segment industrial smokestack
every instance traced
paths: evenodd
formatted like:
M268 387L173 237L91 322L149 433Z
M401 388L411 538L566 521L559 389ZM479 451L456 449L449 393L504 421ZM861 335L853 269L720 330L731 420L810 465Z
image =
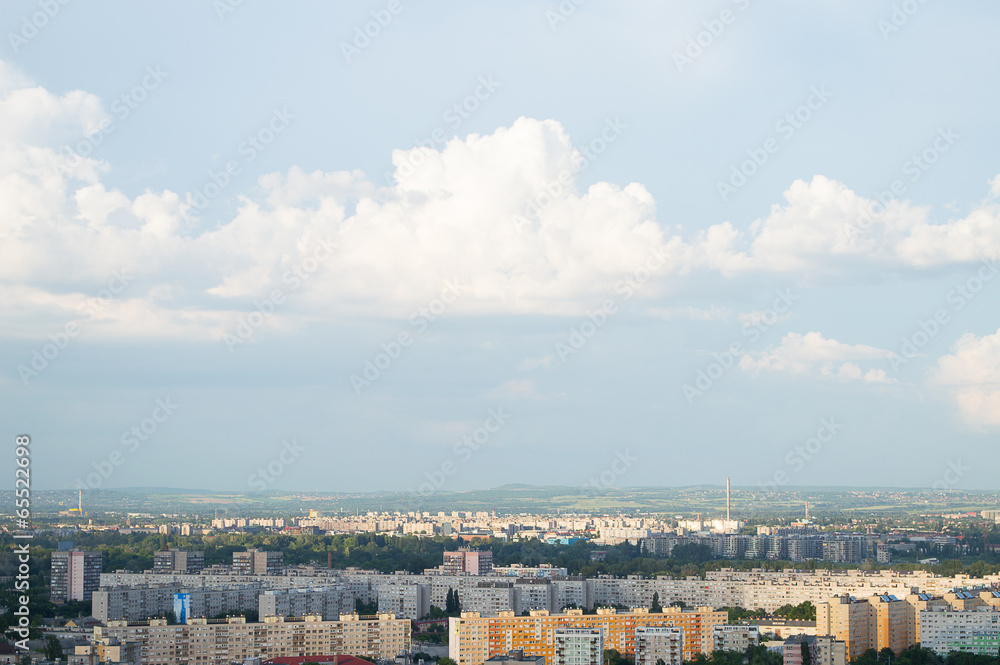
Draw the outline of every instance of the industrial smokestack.
M727 476L726 485L726 518L728 522L731 519L730 516L730 477Z

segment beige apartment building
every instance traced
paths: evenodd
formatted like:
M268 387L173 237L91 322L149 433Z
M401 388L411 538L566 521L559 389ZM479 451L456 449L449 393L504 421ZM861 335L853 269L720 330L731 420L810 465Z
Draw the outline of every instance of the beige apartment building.
M371 617L360 617L356 615L343 615L338 621L325 621L319 616L308 616L295 620L287 620L282 617L270 617L259 623L246 623L242 616L223 620L192 619L187 625L167 625L165 620L152 620L141 622L111 621L107 627L94 627L94 640L115 639L122 643L139 642L143 665L227 665L231 662L259 656L264 658L338 654L351 655L369 659L393 659L410 647L410 619L396 619L391 613Z
M669 606L661 613L650 613L646 608L636 608L629 612L618 613L613 609L598 609L595 615L584 615L581 610L570 610L563 614L551 614L546 611L534 611L528 616L515 616L514 612L502 612L497 616L485 617L476 612L463 612L460 618L450 618L449 635L449 656L460 665L480 665L490 657L521 648L526 654L545 656L546 662L555 662L555 630L564 628L601 629L605 649L615 649L624 655L634 656L636 651L636 629L640 627L659 626L680 628L683 633L683 660L690 660L699 652L708 653L712 652L714 627L728 624L728 613L707 607L684 609Z

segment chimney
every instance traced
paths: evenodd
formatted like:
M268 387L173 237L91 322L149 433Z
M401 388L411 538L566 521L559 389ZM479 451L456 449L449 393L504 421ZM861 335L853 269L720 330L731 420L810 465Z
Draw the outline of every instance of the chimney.
M726 485L726 518L728 522L731 519L730 516L730 477L727 476Z

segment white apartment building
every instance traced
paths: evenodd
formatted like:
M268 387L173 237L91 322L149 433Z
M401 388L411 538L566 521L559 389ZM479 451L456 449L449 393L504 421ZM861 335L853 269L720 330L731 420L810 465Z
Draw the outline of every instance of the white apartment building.
M727 625L713 627L713 650L724 650L745 652L747 648L759 645L760 641L759 627L754 625Z
M635 665L656 665L658 660L662 659L666 665L683 665L683 630L679 627L653 626L640 626L635 629Z
M921 646L932 650L940 655L944 655L951 651L960 651L988 655L996 655L1000 646L1000 611L994 607L985 606L975 610L958 611L954 610L924 610L920 612L920 624Z
M553 665L603 665L603 652L604 648L601 628L559 628L554 631L554 653Z

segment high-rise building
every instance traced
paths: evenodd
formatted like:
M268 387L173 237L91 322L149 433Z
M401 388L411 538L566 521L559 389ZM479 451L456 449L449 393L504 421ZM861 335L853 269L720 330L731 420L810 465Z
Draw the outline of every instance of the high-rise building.
M832 636L846 644L847 658L852 660L860 656L873 645L871 630L871 606L866 599L859 599L846 595L832 597L828 602L821 602L816 605L817 617L816 632L818 636Z
M252 549L242 552L233 552L233 561L232 565L234 574L241 575L281 575L283 571L283 556L281 552L271 552Z
M110 638L125 642L138 642L141 650L141 662L145 665L177 665L200 663L204 665L225 665L257 657L292 657L337 654L353 655L375 662L392 660L410 648L411 621L388 614L367 618L347 614L335 621L326 621L317 615L288 620L284 617L271 617L256 623L246 623L242 616L219 620L192 617L187 624L170 625L163 619L141 622L111 621L94 629L94 640Z
M552 661L553 665L603 665L603 637L601 628L559 628L554 631L554 656Z
M154 552L154 559L153 572L157 574L163 574L176 572L181 573L196 574L204 568L204 553L200 551L187 551L171 548L172 549Z
M759 627L755 625L729 625L725 626L715 626L713 630L713 650L737 651L745 652L747 648L757 646L760 642L760 636Z
M51 601L56 604L71 601L91 601L93 592L99 589L102 563L102 554L98 552L87 552L79 550L51 552L51 571L50 594Z
M601 629L604 646L631 657L636 651L636 629L646 626L678 627L683 631L683 660L693 660L695 653L711 653L714 626L728 624L728 613L707 607L684 609L668 607L661 613L651 613L645 607L619 613L612 609L598 609L596 614L585 616L581 610L567 610L565 614L551 614L546 611L532 611L529 616L516 616L513 611L501 612L496 616L482 616L477 612L463 612L460 618L451 618L449 628L449 656L459 665L480 665L491 656L503 653L509 649L523 649L526 653L545 656L547 664L555 661L554 630L561 628Z
M456 551L443 551L443 571L447 574L457 574L464 573L472 575L487 575L493 570L492 551L480 551L463 548Z
M683 665L683 632L680 627L666 626L642 626L635 629L635 665L656 665L661 660L667 665Z
M985 655L995 656L1000 648L1000 614L995 607L982 607L977 610L960 610L938 609L920 611L921 646L933 650L941 656L953 651L968 652Z

